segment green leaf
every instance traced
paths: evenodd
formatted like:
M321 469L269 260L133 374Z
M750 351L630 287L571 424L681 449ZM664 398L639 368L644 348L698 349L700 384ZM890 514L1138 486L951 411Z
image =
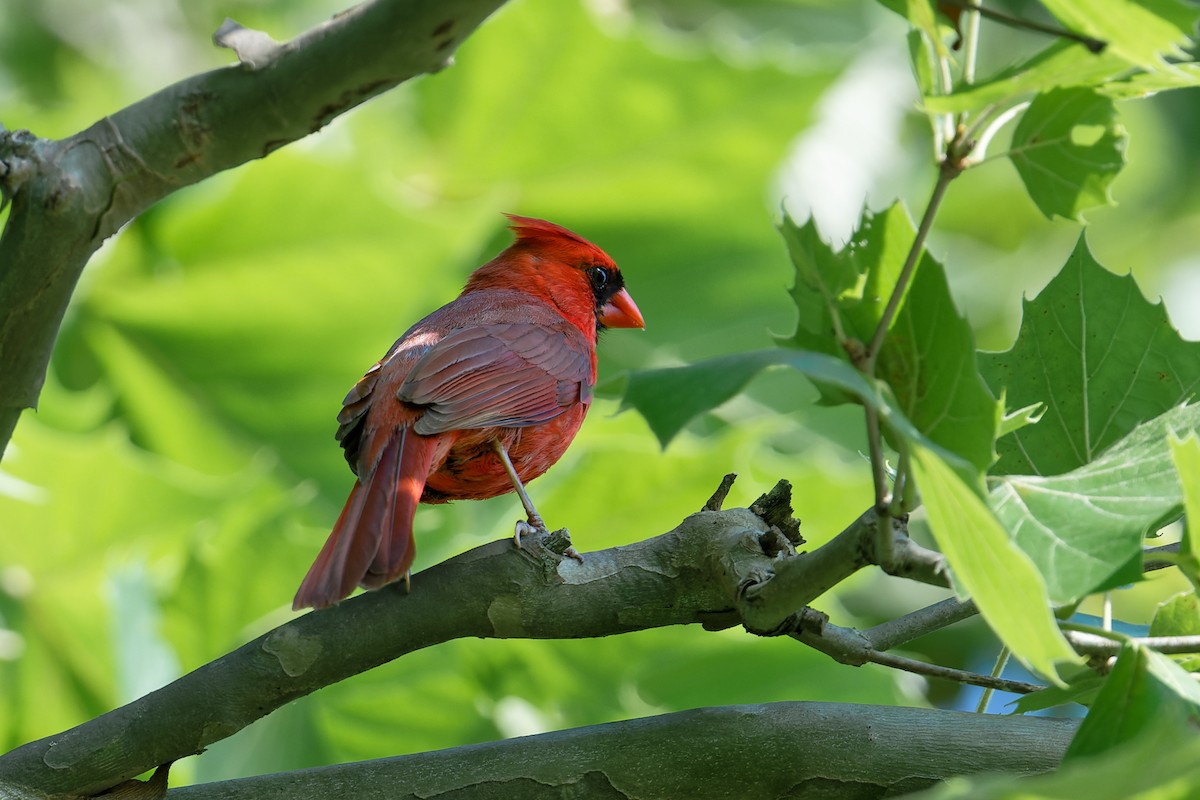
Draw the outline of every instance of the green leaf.
M1200 722L1200 689L1190 675L1166 656L1134 643L1128 643L1123 647L1107 680L1067 751L1064 761L1103 753L1155 726L1178 727L1181 734L1186 736L1185 728Z
M1171 455L1183 492L1186 525L1177 559L1178 568L1189 579L1196 590L1200 592L1200 537L1194 525L1200 525L1200 438L1194 435L1190 435L1182 439L1172 437L1170 441Z
M1088 86L1102 87L1111 79L1129 70L1129 63L1112 53L1093 54L1078 44L1060 40L1028 58L976 83L964 86L949 95L924 97L923 104L927 111L941 113L955 113L965 111L977 111L993 104L1008 106L1026 96L1061 88Z
M1155 637L1166 636L1191 636L1200 635L1200 599L1193 590L1176 594L1161 603L1157 607L1149 629L1149 636ZM1172 657L1181 668L1193 673L1200 671L1200 655L1189 654Z
M919 445L911 448L913 469L935 540L952 567L956 589L974 600L983 616L1005 645L1025 664L1049 680L1059 683L1057 663L1080 663L1079 659L1059 631L1047 596L1046 585L1033 562L1018 548L978 494L935 453Z
M1081 675L1064 686L1050 686L1035 692L1021 696L1013 704L1014 713L1025 714L1071 703L1077 703L1083 705L1091 705L1100 689L1104 685L1105 677L1090 671L1083 671Z
M1135 64L1149 69L1165 65L1164 56L1183 56L1182 46L1187 45L1198 15L1195 9L1175 0L1044 0L1043 5L1069 29L1091 36L1107 43L1107 49Z
M1055 605L1073 602L1090 593L1140 579L1141 539L1149 531L1177 517L1183 501L1167 438L1200 429L1200 404L1176 408L1140 426L1097 459L1073 471L1057 476L1008 476L994 479L989 504L1020 547L1033 559L1045 577Z
M787 366L800 372L816 384L832 388L876 409L886 431L903 443L919 443L927 449L940 451L940 457L965 479L977 479L981 474L977 468L930 440L899 410L897 402L887 386L877 381L871 381L847 363L823 354L782 349L770 349L712 359L685 366L635 372L630 375L620 410L633 408L643 415L664 448L694 416L717 407L735 395L760 371L775 366Z
M1161 303L1151 304L1143 298L1131 276L1116 277L1093 259L1082 237L1060 272L1033 301L1025 300L1020 334L1010 351L980 354L980 369L995 393L1004 392L1007 402L1017 407L1043 401L1049 408L1039 423L997 441L999 459L992 472L1054 475L1086 464L1145 420L1158 416L1192 396L1200 384L1200 343L1184 342L1170 325Z
M643 415L664 448L695 415L716 408L741 391L752 378L765 368L783 365L791 366L814 381L837 389L857 398L875 397L871 385L861 374L845 363L821 354L771 349L711 359L687 366L634 372L629 377L621 409L633 408Z
M875 374L893 389L900 410L926 437L984 470L991 464L998 406L976 369L972 329L954 306L941 265L922 250L917 268L881 346ZM791 293L800 314L795 334L781 343L850 360L837 338L865 343L872 338L914 241L916 233L903 207L898 204L879 214L866 213L847 247L837 252L821 240L811 219L801 226L786 218L780 227L795 267L795 284ZM826 402L843 401L842 397L821 387Z
M1090 89L1072 88L1054 90L1036 97L1017 124L1008 153L1034 203L1047 218L1081 219L1081 212L1090 207L1112 204L1108 186L1124 165L1127 136L1123 127L1118 123L1116 110L1112 100Z
M1193 62L1173 64L1171 68L1150 72L1137 72L1122 80L1110 81L1097 86L1097 90L1114 99L1140 99L1164 91L1185 88L1190 88L1200 85L1200 64Z

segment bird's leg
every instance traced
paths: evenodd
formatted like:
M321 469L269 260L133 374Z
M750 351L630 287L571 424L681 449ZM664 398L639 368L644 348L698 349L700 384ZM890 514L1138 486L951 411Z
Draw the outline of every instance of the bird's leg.
M537 531L543 533L547 532L546 525L536 510L513 466L504 446L499 439L492 439L492 445L519 497L527 515L528 523L518 521L514 535L514 540L517 546L521 547L521 536L526 533Z
M499 439L492 439L492 445L519 497L527 515L528 521L517 521L514 532L514 542L519 549L522 545L522 536L534 533L547 534L548 530L542 518L537 512L513 466L505 448ZM582 563L582 556L569 544L563 554Z

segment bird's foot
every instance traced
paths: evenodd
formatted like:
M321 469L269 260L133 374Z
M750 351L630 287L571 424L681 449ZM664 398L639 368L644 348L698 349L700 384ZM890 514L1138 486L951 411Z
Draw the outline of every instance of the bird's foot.
M523 537L535 535L544 536L548 533L545 524L539 519L529 521L521 520L517 521L515 525L513 540L517 548L523 548Z
M536 535L547 548L557 554L574 560L583 564L583 556L574 548L568 529L564 528L549 532L540 518L533 521L527 521L523 520L516 522L513 536L514 544L519 548L523 548L524 538Z

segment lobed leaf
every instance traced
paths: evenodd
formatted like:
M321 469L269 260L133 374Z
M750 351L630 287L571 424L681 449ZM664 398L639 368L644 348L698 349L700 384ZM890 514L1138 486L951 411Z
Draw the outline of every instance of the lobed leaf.
M899 410L922 434L945 449L962 456L982 472L992 463L998 407L976 368L972 329L953 304L941 265L922 250L916 270L881 346L875 374L893 390ZM914 241L916 233L903 207L898 203L880 214L866 213L847 247L836 252L820 238L811 219L802 226L787 218L780 227L796 270L792 295L800 315L795 333L780 343L849 360L840 341L867 343L873 336ZM819 386L826 402L845 402L837 390Z
M1060 272L1034 300L1024 302L1022 326L1012 349L1001 353L980 353L981 371L994 392L1003 392L1011 408L1043 402L1049 407L1038 424L1022 428L996 442L999 458L992 473L1059 474L1085 464L1133 430L1141 421L1152 419L1191 397L1200 384L1200 343L1184 342L1171 326L1161 303L1151 304L1143 298L1131 276L1114 276L1095 261L1082 237Z
M993 479L989 504L1015 541L1034 561L1047 580L1051 600L1056 604L1075 602L1090 593L1140 579L1141 571L1141 540L1146 533L1178 516L1183 498L1167 439L1200 429L1200 404L1177 408L1140 426L1097 459L1070 472L1055 476L1007 476Z
M1196 9L1175 0L1044 0L1043 5L1070 30L1088 35L1107 43L1106 49L1135 64L1149 69L1165 65L1164 57L1184 56L1182 47L1188 44L1198 16Z

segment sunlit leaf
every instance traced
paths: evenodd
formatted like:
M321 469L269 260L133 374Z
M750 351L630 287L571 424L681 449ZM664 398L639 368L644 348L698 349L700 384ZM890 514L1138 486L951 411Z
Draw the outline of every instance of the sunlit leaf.
M1052 476L1004 476L992 480L990 505L1016 542L1035 561L1048 583L1050 596L1057 605L1075 601L1089 593L1139 579L1141 571L1141 540L1146 533L1177 517L1184 502L1167 438L1200 429L1200 404L1177 408L1136 428L1133 432L1093 461L1070 472Z
M1181 47L1188 43L1198 16L1196 8L1175 0L1044 0L1043 5L1070 30L1086 34L1106 43L1108 49L1135 64L1153 68L1164 64L1164 57L1184 56Z
M991 627L1017 657L1048 680L1059 681L1057 664L1077 663L1079 659L1059 631L1047 596L1046 585L1033 562L1018 548L978 494L969 486L933 452L917 445L912 448L914 473L937 545L950 562L956 587L961 594L972 598Z
M1117 119L1117 113L1112 100L1090 89L1075 88L1054 90L1036 97L1023 114L1014 131L1008 154L1032 199L1045 216L1078 219L1084 209L1112 203L1108 187L1124 165L1127 135Z
M1012 348L1004 353L980 353L980 368L995 392L1003 390L1010 407L1045 402L1048 410L1037 424L1026 427L996 442L1000 458L992 472L1052 475L1085 465L1143 421L1154 418L1191 397L1200 385L1200 344L1183 341L1169 324L1163 305L1146 302L1131 276L1118 277L1097 264L1082 237L1060 272L1034 300L1024 302L1021 330Z
M1060 40L1020 62L971 84L960 87L950 95L924 97L923 104L928 111L943 113L980 110L991 104L1010 105L1023 98L1055 89L1082 86L1103 86L1108 80L1129 71L1129 62L1110 52L1093 54L1080 44Z

